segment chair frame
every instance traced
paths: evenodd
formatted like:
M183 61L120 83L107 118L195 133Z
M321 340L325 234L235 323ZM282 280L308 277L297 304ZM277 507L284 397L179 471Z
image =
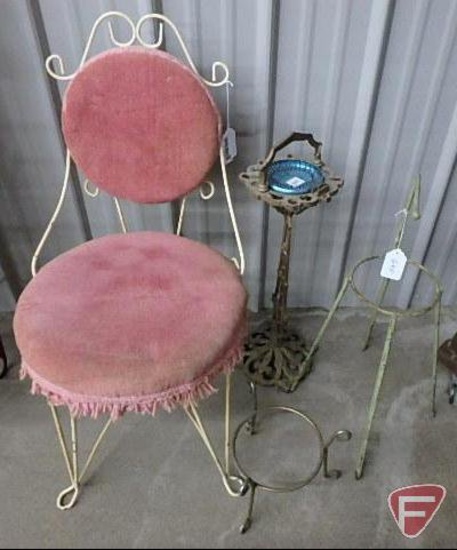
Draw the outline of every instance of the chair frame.
M130 46L136 42L146 48L157 49L163 44L164 25L168 25L175 34L190 67L207 86L216 87L233 85L229 79L229 68L221 61L214 62L212 66L212 80L207 80L200 75L178 30L171 20L162 14L151 13L140 18L136 25L126 14L118 11L110 11L101 15L94 23L82 55L78 69L82 67L88 58L91 46L98 30L106 21L112 45L122 48ZM68 441L56 406L48 402L54 422L57 435L70 479L71 485L59 493L55 504L61 510L71 509L77 502L85 476L105 436L114 421L111 417L106 422L92 446L82 470L79 463L78 422L76 417L70 415L70 441ZM195 402L182 407L201 437L216 465L227 491L232 497L244 496L249 487L247 481L231 472L230 458L231 410L231 374L226 374L225 465L220 461L203 423ZM65 159L65 170L63 182L58 202L32 258L31 268L32 276L36 276L38 260L58 217L68 190L72 159L67 147ZM242 276L245 269L245 260L237 222L233 206L225 163L224 153L222 145L219 149L219 159L225 195L238 253L238 258L231 258ZM71 81L78 71L66 75L62 58L56 54L52 54L47 59L45 64L48 74L53 78L60 81ZM159 37L154 43L148 43L143 37L142 32L145 21L158 21ZM112 24L114 18L125 22L132 33L127 41L120 41L115 36ZM121 231L127 233L128 227L119 199L112 197L119 220ZM181 235L186 208L187 195L181 199L176 235ZM210 200L215 194L215 185L209 181L203 181L202 185L209 185L209 192L205 193L200 186L200 195L203 200ZM98 188L91 187L91 182L86 179L84 183L84 190L93 198L99 194ZM222 71L222 77L217 77L218 69ZM53 69L57 65L58 73Z
M227 493L233 497L242 497L250 491L249 505L247 515L239 530L244 533L251 527L255 494L258 488L273 492L291 491L304 487L323 469L324 477L339 477L340 471L328 469L328 450L334 441L348 441L352 434L346 430L339 430L325 443L317 425L305 413L289 407L267 407L261 411L265 413L286 411L295 415L313 428L319 438L320 458L311 475L290 488L280 487L270 487L254 480L244 471L236 455L235 448L240 431L245 425L254 434L260 421L255 387L251 385L254 396L254 414L239 425L232 438L231 409L232 374L227 372L225 388L225 421L224 462L220 459L204 425L196 403L192 402L181 406L200 436L215 464ZM56 54L50 55L45 62L46 70L51 77L60 81L71 81L89 57L90 49L98 29L106 21L112 44L121 48L131 46L136 42L146 48L155 49L162 45L164 36L164 26L168 25L177 39L189 66L205 85L212 87L226 86L228 96L229 86L234 86L230 80L228 67L222 61L215 61L212 66L212 77L209 81L200 75L178 30L171 20L162 14L150 13L140 18L136 24L124 13L117 11L109 11L100 16L94 23L85 47L77 71L67 74L61 57ZM57 495L56 504L59 510L69 510L77 503L89 467L92 463L101 444L113 422L112 416L104 424L89 451L84 466L80 467L78 436L78 419L70 413L70 435L66 436L62 421L56 406L48 400L58 439L71 483ZM229 213L238 255L231 258L242 277L245 270L245 258L231 196L226 167L231 158L226 161L223 145L219 149L219 160L225 197ZM61 192L54 211L32 258L31 267L32 276L36 276L38 260L58 217L68 190L72 161L68 148L65 157L65 170ZM130 30L130 38L125 41L117 40L111 21L115 19L124 22ZM147 42L142 35L143 26L148 21L158 23L158 39L151 43ZM209 200L215 195L215 185L210 181L202 181L199 190L201 199ZM128 225L119 200L112 196L122 233L128 233ZM182 234L188 194L181 199L176 232L178 236ZM100 192L87 178L83 185L86 193L94 199ZM234 465L239 473L234 473Z

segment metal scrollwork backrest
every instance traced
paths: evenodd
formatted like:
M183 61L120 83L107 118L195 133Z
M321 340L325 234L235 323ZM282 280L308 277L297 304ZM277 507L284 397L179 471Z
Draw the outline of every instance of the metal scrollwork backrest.
M188 64L205 85L212 87L218 87L231 84L229 77L229 70L226 64L220 61L213 62L211 80L205 79L200 75L184 42L177 28L171 20L162 14L153 13L142 16L136 24L126 14L119 11L110 11L101 15L93 24L77 69L71 73L66 73L65 65L60 55L52 54L46 59L45 66L48 73L51 77L59 81L71 81L88 59L93 42L100 27L106 22L111 42L115 47L124 48L131 46L136 42L146 48L153 49L159 48L163 44L165 24L171 29L176 37ZM62 208L70 177L71 157L68 148L66 152L64 181L58 202L44 233L33 255L31 268L32 276L36 275L38 258ZM230 192L226 170L224 152L220 146L219 157L225 194L238 252L239 258L232 258L240 273L244 274L245 264L244 255ZM143 35L144 24L148 21L158 21L158 37L152 42L148 42ZM129 36L127 40L120 41L116 36L112 24L115 19L128 26ZM114 204L118 215L122 231L127 233L127 224L119 200L113 196ZM205 193L201 188L200 195L203 200L210 200L214 194L214 185L209 181L201 184L209 186L209 192ZM186 205L186 196L181 203L177 234L181 233ZM84 189L89 196L94 197L98 196L98 189L87 180L84 184Z

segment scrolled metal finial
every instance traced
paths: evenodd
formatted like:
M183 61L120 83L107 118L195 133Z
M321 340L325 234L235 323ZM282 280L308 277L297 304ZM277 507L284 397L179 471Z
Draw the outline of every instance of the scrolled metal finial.
M134 25L132 21L126 15L119 12L114 12L128 22L132 33L131 37L125 42L116 39L114 33L112 23L111 21L108 21L108 28L110 39L116 46L121 48L131 46L134 42L136 38L136 34Z
M56 54L51 54L45 61L45 66L46 70L50 76L57 80L65 80L73 78L74 74L67 76L65 74L65 69L63 61L60 55ZM58 66L58 70L60 74L58 74L54 71L53 66L54 62L56 62Z
M99 194L99 188L95 186L93 186L93 190L90 188L91 184L90 180L86 179L84 183L84 190L86 194L92 198L96 198Z
M146 14L145 16L141 17L136 26L136 37L140 44L147 48L155 49L158 48L162 45L164 37L164 23L169 21L166 17L159 14ZM159 34L158 39L151 43L147 42L142 35L142 28L144 24L147 20L153 20L158 18L159 22L158 30L159 28Z
M92 28L79 64L78 70L86 61L96 33L101 23L110 18L118 18L127 22L131 32L131 35L127 41L122 41L116 38L113 28L112 21L108 21L108 29L111 42L116 46L121 47L126 47L130 46L137 40L143 46L147 48L158 48L163 44L164 36L164 25L167 24L173 31L180 45L186 59L190 67L201 79L207 86L214 87L218 87L227 84L233 85L229 79L229 70L226 64L220 61L214 62L212 66L212 80L207 80L200 75L180 34L177 28L172 21L162 14L147 14L140 18L136 25L133 22L125 13L118 11L110 11L101 15L95 22ZM48 74L57 80L64 81L70 80L76 75L77 70L67 75L62 57L57 54L52 54L46 59L45 64ZM159 20L159 37L152 43L147 42L142 35L142 31L144 23L149 20ZM218 69L221 69L223 73L219 79L217 75Z
M224 63L220 61L215 61L212 66L212 80L210 81L203 79L208 86L217 87L227 84L233 87L234 85L229 79L229 71L228 66ZM222 78L218 80L217 76L217 72L218 68L222 69L223 74Z
M147 20L160 20L162 28L162 33L161 35L163 39L163 25L164 23L168 25L174 33L179 43L187 61L190 66L195 73L199 74L182 37L180 33L174 23L167 17L161 14L151 13L152 14L147 14L140 18L136 26L136 36L139 42L143 45L147 47L157 47L156 42L152 45L147 43L143 38L141 34L142 30L142 27Z
M214 62L212 66L212 80L208 80L202 77L199 72L180 33L174 23L167 17L161 14L157 14L156 13L143 15L137 23L135 31L137 40L144 46L148 48L157 48L162 44L164 36L164 24L168 25L171 29L176 37L183 52L186 60L191 68L208 87L219 87L229 82L229 70L226 64L220 61ZM142 37L142 27L147 20L159 20L159 38L153 43L149 43ZM216 75L218 68L223 70L223 75L219 80Z
M207 201L213 198L213 197L215 193L215 185L210 181L204 181L202 185L199 190L199 192L201 199ZM209 189L208 193L205 193L203 189L203 185L208 185Z
M111 21L108 22L108 28L111 40L117 47L126 47L133 44L137 36L135 26L131 19L124 13L117 11L110 11L101 15L95 22L92 28L83 53L77 70L70 74L65 74L65 67L61 56L57 54L53 54L48 57L45 62L45 66L48 74L57 80L64 81L71 80L86 61L97 31L102 22L110 18L119 18L127 22L131 31L131 36L127 41L123 42L115 38ZM55 71L53 67L54 62L56 62L58 72Z

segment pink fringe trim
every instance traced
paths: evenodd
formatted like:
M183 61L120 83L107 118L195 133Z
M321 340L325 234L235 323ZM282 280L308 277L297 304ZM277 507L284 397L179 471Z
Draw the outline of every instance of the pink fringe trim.
M242 358L243 352L242 343L228 351L223 360L203 376L185 384L180 385L168 390L145 396L107 397L76 394L52 384L33 371L33 369L23 361L21 366L20 379L28 377L32 379L31 393L35 395L41 395L47 398L50 403L56 406L67 406L74 417L88 416L96 418L101 414L109 414L114 421L127 412L131 412L154 415L159 408L171 412L179 406L185 407L190 404L215 394L217 390L210 382L221 373L228 373L233 371Z

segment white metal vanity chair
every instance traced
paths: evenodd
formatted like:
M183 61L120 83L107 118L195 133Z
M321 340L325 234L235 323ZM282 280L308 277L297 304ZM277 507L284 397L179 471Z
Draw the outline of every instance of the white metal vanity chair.
M71 81L65 91L62 116L62 130L67 147L65 176L57 207L32 260L32 278L19 299L14 321L15 334L22 359L22 375L31 379L33 393L45 396L49 403L71 483L57 497L57 507L68 510L76 503L88 468L110 424L128 411L152 415L160 408L170 411L181 406L203 439L231 496L240 496L248 490L248 482L230 473L230 374L241 358L246 329L247 295L241 279L244 268L244 259L229 190L221 141L221 118L207 87L225 85L229 77L227 67L219 61L213 65L213 81L200 77L174 24L161 14L147 14L135 25L125 14L109 11L95 22L77 72L66 75L60 56L52 55L47 61L47 71L54 79ZM67 251L37 270L38 259L58 215L67 191L72 161L82 171L92 185L112 195L123 232L94 239ZM199 187L215 162L220 164L224 191L240 257L233 262L207 246L180 236L186 196ZM118 198L149 205L182 198L178 235L150 232L128 233ZM226 373L226 421L225 464L217 456L197 411L197 401L214 393L213 382L220 373ZM149 45L142 36L143 24L150 19L159 21L160 36L166 24L175 32L189 66L157 48L162 40ZM107 421L81 468L78 454L77 417L95 416L107 414ZM91 43L100 25L107 26L116 47L88 60ZM121 43L114 37L111 21L117 18L131 30L129 42ZM69 409L71 418L71 444L67 443L57 406ZM218 81L215 72L224 73Z

